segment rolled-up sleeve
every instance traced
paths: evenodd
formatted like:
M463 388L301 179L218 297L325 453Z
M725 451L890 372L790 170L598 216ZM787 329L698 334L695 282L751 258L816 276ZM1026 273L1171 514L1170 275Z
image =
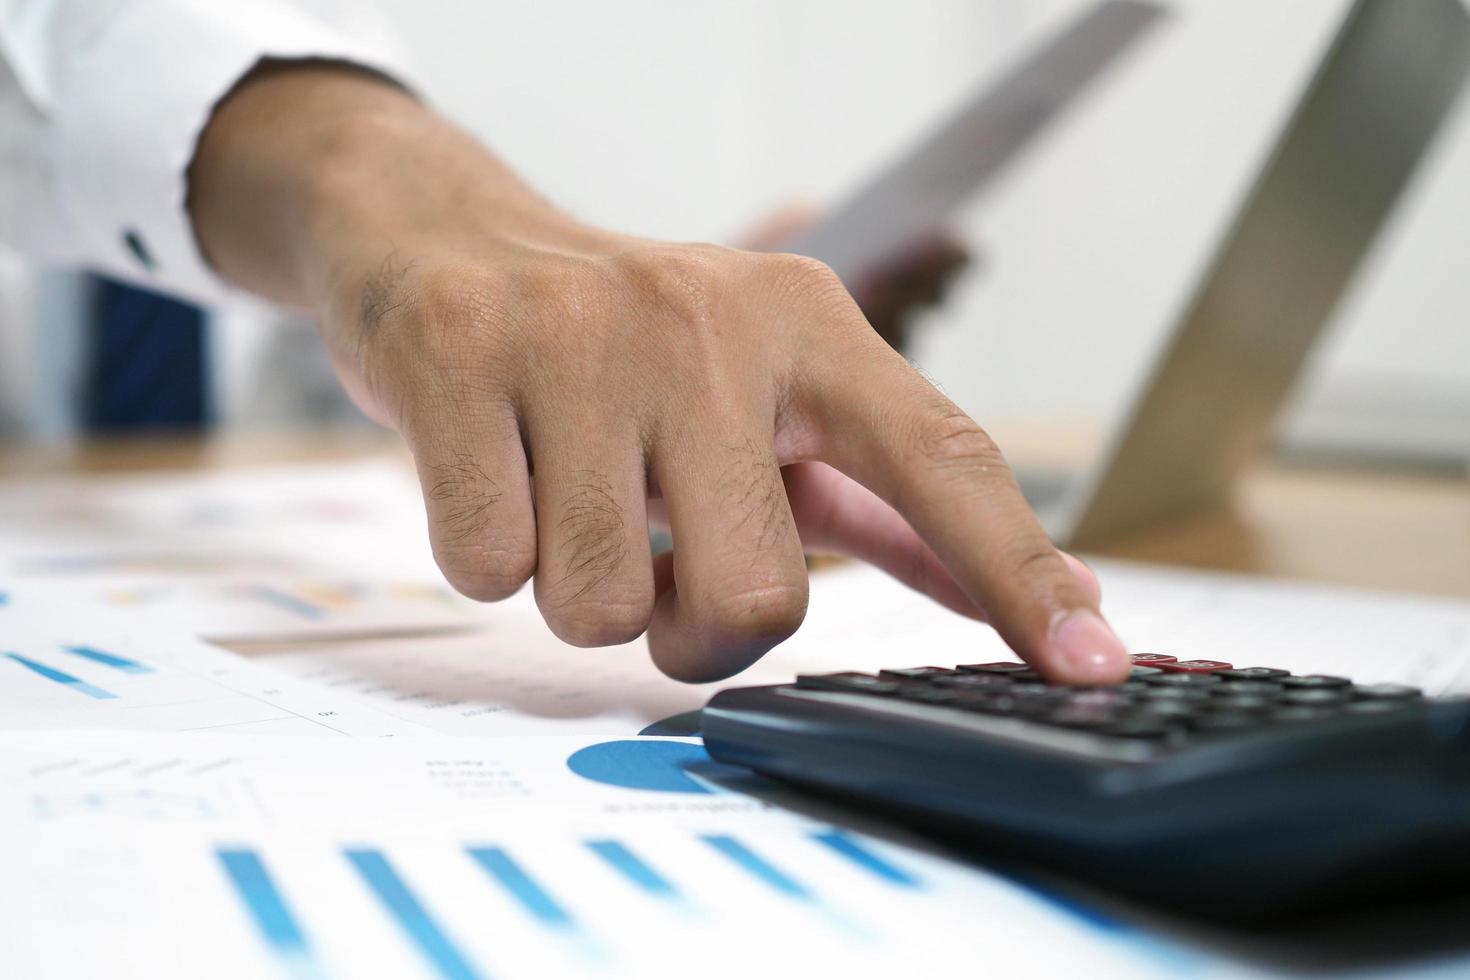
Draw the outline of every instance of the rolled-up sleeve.
M0 0L0 127L11 134L0 138L0 239L38 257L74 262L206 302L227 300L233 293L203 261L186 208L187 170L198 139L218 101L260 60L319 58L350 62L401 80L400 63L374 22L346 5L292 3L281 0Z

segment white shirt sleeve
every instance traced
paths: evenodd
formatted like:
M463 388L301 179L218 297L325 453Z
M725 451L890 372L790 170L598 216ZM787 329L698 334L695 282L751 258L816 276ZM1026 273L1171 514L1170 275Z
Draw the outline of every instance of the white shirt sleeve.
M303 3L286 0L0 0L0 240L34 257L80 263L117 276L210 303L238 296L203 262L185 206L186 172L199 136L217 102L262 58L328 58L357 64L402 79L396 56L373 30L378 26L360 4Z

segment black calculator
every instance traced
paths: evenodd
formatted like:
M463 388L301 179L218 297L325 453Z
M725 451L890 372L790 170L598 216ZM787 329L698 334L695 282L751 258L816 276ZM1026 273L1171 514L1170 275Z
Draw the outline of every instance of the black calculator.
M1038 864L1110 891L1183 910L1243 920L1266 919L1447 889L1470 891L1470 698L1427 698L1416 688L1395 684L1355 684L1349 678L1138 653L1128 680L1113 686L1084 688L1053 686L1023 663L1005 662L799 676L794 684L733 689L716 694L703 713L702 731L711 756L996 856Z

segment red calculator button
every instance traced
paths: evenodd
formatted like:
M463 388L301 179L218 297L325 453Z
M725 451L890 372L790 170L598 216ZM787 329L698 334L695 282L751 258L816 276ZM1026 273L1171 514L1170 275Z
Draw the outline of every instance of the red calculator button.
M1189 660L1157 665L1163 670L1172 673L1182 673L1203 674L1212 673L1216 671L1233 669L1233 665L1229 663L1209 660Z
M1131 661L1134 665L1160 667L1167 664L1174 664L1178 659L1167 655L1152 653L1139 653L1131 655Z

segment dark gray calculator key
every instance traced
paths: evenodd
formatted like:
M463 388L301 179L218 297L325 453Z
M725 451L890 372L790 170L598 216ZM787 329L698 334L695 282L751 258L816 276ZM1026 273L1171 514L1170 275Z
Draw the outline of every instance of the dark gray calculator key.
M897 694L901 699L932 704L954 704L966 696L961 692L953 689L917 684L906 684L901 687Z
M897 693L902 685L896 681L884 680L874 676L857 672L838 673L818 675L797 675L797 687L801 689L836 691L885 695L892 695Z
M989 695L981 694L964 697L956 706L968 711L986 714L1006 716L1017 714L1018 703L1016 699L1004 694Z
M1068 689L1056 687L1037 682L1017 682L1010 686L1009 691L1013 696L1028 698L1044 698L1059 699L1066 696Z
M1141 694L1146 691L1153 690L1150 686L1141 679L1131 679L1111 688L1125 694L1134 695Z
M1330 707L1346 703L1351 699L1351 695L1346 689L1334 688L1309 688L1298 690L1287 690L1278 700L1281 705L1316 707Z
M932 686L965 690L985 690L1002 691L1009 690L1014 684L1007 675L991 674L959 674L935 676L931 681Z
M1355 686L1352 690L1354 697L1365 700L1411 700L1422 696L1422 689L1413 686L1389 683L1379 683Z
M1278 682L1288 689L1311 689L1342 688L1351 687L1350 679L1331 675L1311 674L1310 675L1292 676L1281 678Z
M1119 720L1116 711L1106 707L1091 705L1064 705L1038 720L1062 727L1090 730L1104 729Z
M1030 672L1031 668L1027 664L1016 662L994 662L992 663L958 665L956 669L960 671L990 674L1006 674L1018 672Z
M1275 699L1244 695L1230 695L1212 698L1205 706L1213 713L1239 713L1262 712L1269 710L1282 702Z
M1131 700L1124 692L1111 688L1098 688L1096 689L1072 689L1063 692L1062 699L1069 705L1097 706L1114 708L1127 704Z
M1200 688L1220 684L1221 680L1212 673L1164 673L1158 676L1150 676L1144 679L1146 683L1160 687L1175 688Z
M1149 684L1147 690L1141 692L1141 698L1149 701L1158 700L1201 702L1211 699L1211 691L1207 685L1180 685L1162 686ZM1183 677L1200 675L1172 675Z
M1201 714L1190 720L1189 726L1192 730L1203 733L1217 733L1241 731L1259 727L1263 722L1258 714L1243 712L1211 712Z
M1156 699L1140 703L1131 710L1130 715L1148 717L1156 719L1190 719L1200 713L1202 707L1200 703L1183 699Z
M1272 698L1281 694L1286 690L1281 684L1262 681L1235 681L1219 684L1212 689L1212 694L1221 697L1229 697L1242 696Z
M895 680L928 680L936 677L953 675L957 673L954 669L931 666L881 670L879 676L884 679Z
M1158 676L1166 673L1161 668L1136 664L1130 668L1130 678L1139 679L1154 676Z
M1289 676L1289 672L1282 669L1263 667L1249 667L1245 668L1234 668L1217 672L1217 676L1227 681L1234 681L1243 682L1277 680Z

